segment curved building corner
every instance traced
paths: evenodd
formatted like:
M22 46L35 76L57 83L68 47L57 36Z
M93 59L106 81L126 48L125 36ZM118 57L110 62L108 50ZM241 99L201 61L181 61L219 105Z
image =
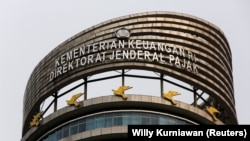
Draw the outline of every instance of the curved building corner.
M108 140L127 140L127 125L208 125L215 125L238 124L235 105L232 69L232 54L226 37L218 27L200 18L185 14L160 11L158 12L150 12L138 13L112 19L99 24L82 31L59 45L40 61L32 73L25 88L23 111L22 141L55 141L59 140L68 141L75 140L79 141ZM154 89L145 93L145 89Z

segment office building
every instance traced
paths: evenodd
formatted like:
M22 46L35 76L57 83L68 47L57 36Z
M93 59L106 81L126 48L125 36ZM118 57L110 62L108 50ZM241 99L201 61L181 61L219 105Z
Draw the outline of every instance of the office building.
M52 141L56 140L67 141L75 140L80 141L109 140L127 140L127 125L140 124L179 125L203 125L208 124L215 125L238 124L235 105L232 69L232 56L229 44L224 34L218 27L207 21L191 15L162 11L137 13L108 20L84 30L63 42L46 55L34 69L28 81L24 96L23 115L22 141Z

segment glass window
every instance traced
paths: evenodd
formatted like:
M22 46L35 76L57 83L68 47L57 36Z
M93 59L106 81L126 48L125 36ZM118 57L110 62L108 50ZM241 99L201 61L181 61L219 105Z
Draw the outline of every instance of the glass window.
M168 120L168 124L171 125L176 125L177 123L175 119L173 118L169 118Z
M105 118L112 118L113 117L113 113L107 113L106 115L105 113Z
M114 126L118 126L122 125L122 117L118 116L120 117L114 117Z
M67 125L63 127L63 136L62 137L64 138L69 136L69 125Z
M85 131L86 131L86 122L82 122L84 123L79 124L79 133Z
M94 124L94 118L92 117L90 117L86 119L86 130L90 130L94 129L95 125Z
M96 124L96 128L100 128L104 127L105 123L104 122L104 115L100 115L96 116L95 122L96 122L95 126Z
M106 117L105 120L105 127L111 127L113 124L113 118L111 117Z
M132 112L123 112L122 115L122 125L127 125L131 124L131 117L132 113L131 115Z
M76 121L70 124L70 135L72 135L78 133L78 121Z
M114 113L114 116L122 116L122 112L116 112L118 113Z
M141 124L144 125L149 125L150 123L150 118L148 117L141 117Z
M54 133L50 134L47 141L56 141L56 135L57 134Z
M140 113L141 117L150 117L151 114L147 113Z
M114 113L114 126L118 126L122 125L122 113L120 112L116 113Z
M62 139L62 129L61 128L58 130L57 131L56 133L57 139L58 140Z
M168 119L163 117L164 116L160 116L159 119L159 123L160 125L164 125L168 124Z
M152 125L156 125L159 124L159 120L158 116L153 117L152 115L151 118L151 123Z
M131 117L132 113L135 113L133 112L123 112L122 115L124 117L128 116Z
M105 127L111 127L113 124L113 113L107 113L109 114L105 114Z
M131 116L131 123L132 125L136 125L140 124L140 117L138 113L132 113Z
M82 118L84 119L80 119L78 122L79 124L84 123L86 123L86 118Z
M70 130L70 135L73 135L78 133L78 126L73 126L75 127L71 127Z
M74 126L78 125L78 121L78 120L71 123L70 122L70 126Z
M124 125L131 125L150 124L171 125L180 124L178 125L192 124L188 122L187 121L175 118L170 116L152 113L136 112L118 112L116 113L106 113L88 117L87 118L83 118L65 125L62 127L57 129L53 132L44 138L43 141L52 141L59 140L66 137L82 132L89 130L92 130L97 128L108 127Z
M131 122L131 117L129 116L123 116L122 119L122 125L129 125Z

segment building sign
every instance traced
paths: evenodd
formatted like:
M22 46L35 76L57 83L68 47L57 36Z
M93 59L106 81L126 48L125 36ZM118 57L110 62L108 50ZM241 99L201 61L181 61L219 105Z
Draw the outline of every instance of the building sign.
M54 70L50 72L49 76L49 80L52 81L56 78L68 72L81 67L87 67L88 65L92 65L96 63L103 63L113 61L124 61L122 60L137 61L151 62L158 63L164 65L170 65L190 72L198 75L199 71L198 70L197 60L196 55L192 52L176 45L159 42L155 42L146 40L115 40L111 41L107 41L99 42L93 44L85 45L83 44L59 56L55 59ZM128 31L119 31L115 34L123 35L128 34Z

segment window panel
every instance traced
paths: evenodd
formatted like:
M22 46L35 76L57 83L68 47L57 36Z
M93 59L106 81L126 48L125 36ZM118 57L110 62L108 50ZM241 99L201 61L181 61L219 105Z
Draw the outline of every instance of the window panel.
M63 136L62 137L64 138L69 136L69 125L67 125L63 127Z
M93 117L91 118L92 117L86 119L86 130L90 130L94 129L95 125L94 124L94 118Z
M79 124L79 133L85 131L86 131L86 122Z
M50 141L59 140L66 137L82 132L95 129L98 128L108 127L126 125L131 125L150 124L171 125L177 124L181 125L190 124L192 124L188 122L180 119L178 119L170 116L152 113L136 112L119 112L115 113L106 113L85 118L80 119L63 126L63 127L57 129L54 133L50 134L44 138L43 139L42 141Z

